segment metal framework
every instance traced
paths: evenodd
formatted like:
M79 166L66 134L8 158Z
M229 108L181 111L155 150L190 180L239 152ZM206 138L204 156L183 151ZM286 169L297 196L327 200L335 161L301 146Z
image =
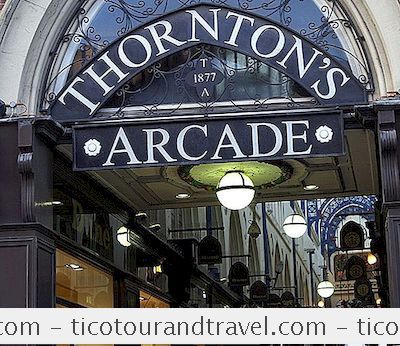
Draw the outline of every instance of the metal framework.
M103 49L116 39L149 21L168 12L175 11L202 1L174 0L139 1L135 0L98 0L84 2L78 11L67 32L61 37L56 57L50 72L43 103L44 111L68 79L72 75ZM223 5L255 13L292 29L330 53L334 57L349 67L361 83L369 90L373 90L372 78L360 36L338 0L257 0L209 0L204 1L214 6ZM195 61L196 55L211 51L210 47L202 47L195 51L186 53L187 60L172 70L163 69L160 63L151 67L148 72L151 76L150 83L160 83L165 90L167 74L176 74L177 81L175 85L168 82L167 89L178 88L179 93L188 94L180 78L182 70ZM221 52L213 52L216 59L222 62L221 68L227 70L228 81L215 102L209 102L202 100L192 100L191 104L209 110L219 102L227 90L237 89L237 85L234 81L239 71L223 62ZM133 94L149 87L149 82L137 90L133 90L129 83L118 92L121 103L114 113L120 114L120 107L128 106ZM282 89L282 97L290 100L284 104L297 105L292 101L298 96L289 90L294 83L284 76L280 83L265 81ZM265 107L270 98L257 94L247 95L254 107ZM246 56L245 73L256 75L260 62ZM154 106L145 107L150 114L166 101L165 97L160 97ZM178 102L171 108L179 109L182 105ZM305 12L308 16L306 26L303 19ZM233 108L241 103L233 102ZM186 98L182 103L188 103Z

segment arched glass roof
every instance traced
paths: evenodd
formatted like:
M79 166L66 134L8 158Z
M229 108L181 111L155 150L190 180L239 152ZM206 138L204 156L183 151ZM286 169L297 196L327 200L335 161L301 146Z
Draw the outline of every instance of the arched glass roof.
M58 50L49 74L45 98L45 108L71 77L89 60L112 42L132 30L166 13L199 3L208 3L215 6L223 5L257 14L279 23L283 26L288 27L314 42L339 60L342 64L350 69L353 73L367 88L371 86L370 74L365 56L356 31L339 4L337 0L94 0L87 0L79 10L60 42Z

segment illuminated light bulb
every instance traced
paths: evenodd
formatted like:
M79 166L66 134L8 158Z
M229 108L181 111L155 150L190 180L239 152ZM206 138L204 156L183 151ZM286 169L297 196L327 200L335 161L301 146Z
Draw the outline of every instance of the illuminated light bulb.
M324 281L320 282L317 288L317 293L323 298L327 298L331 297L334 293L335 289L333 284L331 282L327 281Z
M304 218L300 215L296 214L293 214L286 218L283 225L283 229L286 235L287 235L291 238L298 238L302 236L306 233L308 227L306 222Z
M125 247L127 247L131 246L131 242L129 240L129 231L126 227L122 226L117 232L117 239L120 244Z
M221 179L217 187L217 197L220 203L225 207L231 210L239 210L244 208L248 206L253 200L255 193L254 185L250 178L242 172L238 171L230 171L232 172L227 172L225 176Z
M371 265L372 265L376 264L378 259L377 258L373 253L369 253L367 257L367 262Z

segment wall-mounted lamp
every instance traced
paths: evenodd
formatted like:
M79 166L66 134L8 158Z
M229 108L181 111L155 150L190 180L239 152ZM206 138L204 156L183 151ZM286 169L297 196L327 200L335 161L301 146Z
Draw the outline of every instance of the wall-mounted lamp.
M135 222L139 224L145 225L148 221L148 215L144 212L140 212L136 213L134 217L135 217Z
M233 210L239 210L244 208L248 206L252 201L254 197L255 193L254 185L251 179L241 171L228 171L225 175L220 181L217 187L216 194L219 201L222 205L228 209Z
M371 265L372 265L376 264L378 260L376 256L371 252L370 252L367 257L367 262Z
M129 239L129 236L130 230L124 226L121 226L117 232L117 239L120 244L125 247L128 247L132 245Z
M158 232L161 228L161 225L157 223L157 224L150 225L148 228L150 230L154 232Z
M156 274L160 273L161 275L162 271L162 266L160 265L153 267L153 273Z
M296 214L292 214L286 218L283 224L283 229L286 235L287 235L291 238L298 238L302 236L306 233L308 226L306 220L300 215Z

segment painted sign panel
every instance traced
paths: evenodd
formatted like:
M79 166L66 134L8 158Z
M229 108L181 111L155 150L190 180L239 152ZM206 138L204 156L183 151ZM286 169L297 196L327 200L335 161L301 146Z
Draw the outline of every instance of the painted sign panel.
M249 13L232 9L222 6L213 6L201 4L168 14L128 33L106 48L69 81L56 97L49 110L53 118L61 122L81 120L93 118L110 97L128 81L147 68L164 58L185 49L202 44L217 46L244 54L262 62L283 73L298 83L322 105L349 105L367 103L367 93L362 84L344 67L325 51L297 33L276 23ZM222 77L217 73L206 76L201 69L207 69L207 65L200 65L193 75L189 76L190 82L198 88L198 93L205 102L213 96L205 90L210 83L217 83Z
M231 267L229 271L229 285L232 286L246 286L250 284L249 271L246 265L241 262L235 262Z
M267 285L262 281L258 280L251 285L250 290L250 299L256 302L264 302L268 300L269 296L269 289Z
M282 307L289 308L294 308L296 304L295 305L296 301L294 296L291 292L287 291L282 294L281 299Z
M208 264L210 265L215 264L222 263L222 247L220 242L214 236L208 235L202 239L199 245L198 252L198 260L199 264Z
M276 308L281 307L281 297L280 299L279 295L273 293L269 295L268 303L268 307L272 308Z
M373 301L373 293L371 281L367 279L360 279L355 282L354 287L354 291L355 297L356 299Z
M74 127L74 169L79 170L89 170L176 165L203 163L215 163L235 161L256 161L296 158L344 155L343 120L340 112L329 113L288 115L279 117L263 116L241 117L226 119L218 117L182 122L166 122L122 123L113 125L90 127Z
M351 256L347 254L340 254L336 255L334 259L335 273L335 281L340 282L346 281L353 280L360 278L366 275L368 279L374 279L374 272L379 271L380 263L378 259L378 262L372 265L368 264L367 258L369 253L363 253L359 252ZM349 264L351 257L353 257L356 256L361 260L356 262L352 259L353 264ZM362 268L357 268L357 262L361 267L361 263L363 263ZM361 275L357 274L361 272Z

